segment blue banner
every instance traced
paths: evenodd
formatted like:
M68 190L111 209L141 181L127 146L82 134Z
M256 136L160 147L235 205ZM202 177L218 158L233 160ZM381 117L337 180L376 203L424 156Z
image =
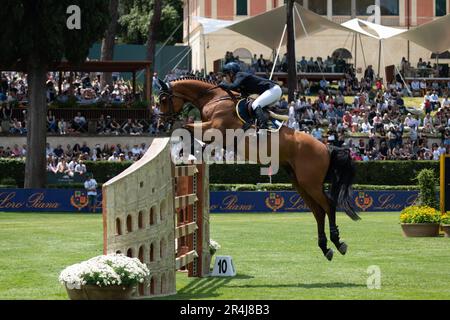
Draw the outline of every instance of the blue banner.
M89 210L87 191L83 190L63 189L0 189L0 211L7 212L88 212ZM101 190L98 190L97 195L97 208L96 212L102 212Z
M221 213L246 212L251 213L278 212L282 213L291 212L307 212L311 211L297 193L293 191L287 191L285 192L211 192L210 197L210 209L211 213ZM355 191L352 196L352 205L359 211L375 212L392 211L400 211L414 203L418 196L418 191Z
M7 212L89 212L88 198L86 190L60 189L0 189L0 211ZM284 192L210 192L210 213L270 213L309 212L310 210L296 192L288 191ZM418 196L418 191L355 191L352 196L353 206L360 211L365 212L400 211L404 208L413 204ZM98 190L96 212L102 212L102 199L101 190Z

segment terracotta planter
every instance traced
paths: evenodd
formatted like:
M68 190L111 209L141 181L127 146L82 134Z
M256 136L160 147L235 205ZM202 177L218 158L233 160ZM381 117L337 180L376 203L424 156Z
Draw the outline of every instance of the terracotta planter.
M442 225L442 230L444 231L445 237L446 237L450 238L450 224L446 224Z
M70 289L66 287L66 290L71 301L72 300L127 300L131 299L132 295L135 290L135 287L123 286L116 286L100 287L92 285L86 285L81 287L81 289Z
M402 223L401 226L405 237L435 237L439 236L439 230L440 224L434 223L415 223L417 224L409 223Z

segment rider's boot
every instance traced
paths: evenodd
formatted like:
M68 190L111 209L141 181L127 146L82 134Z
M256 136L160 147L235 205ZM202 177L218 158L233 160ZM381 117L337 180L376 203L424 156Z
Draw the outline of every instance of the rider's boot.
M267 123L268 119L267 119L265 114L263 110L259 105L254 111L258 122L258 125L259 129L268 129Z

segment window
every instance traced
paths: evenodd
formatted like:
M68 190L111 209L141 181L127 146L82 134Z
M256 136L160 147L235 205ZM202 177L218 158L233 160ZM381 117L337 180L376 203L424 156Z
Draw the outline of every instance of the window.
M308 4L308 9L320 15L327 15L327 0L313 0L315 1L310 1Z
M375 0L360 0L356 1L356 15L359 16L366 16L370 15L367 13L369 7L375 4Z
M247 0L237 0L236 3L236 15L239 16L244 16L248 15Z
M399 0L380 0L381 10L381 15L388 16L398 16L399 14Z
M445 16L447 11L446 4L446 0L436 0L435 11L435 15L436 17Z
M334 0L333 3L333 15L344 16L351 16L351 0Z

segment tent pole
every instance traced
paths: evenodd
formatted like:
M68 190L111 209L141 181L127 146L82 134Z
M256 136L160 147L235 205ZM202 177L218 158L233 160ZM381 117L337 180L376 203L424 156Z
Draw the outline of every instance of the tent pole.
M381 60L381 38L379 41L379 51L378 66L378 77L380 77Z
M286 8L287 30L287 49L288 71L288 103L294 101L295 95L295 91L297 90L298 84L297 74L296 61L295 46L296 40L294 36L294 0L288 0Z
M303 31L304 30L306 37L309 37L309 35L306 29L300 14L297 8L297 7L294 6L296 12L300 22L302 26Z
M364 47L362 43L361 33L360 35L359 33L359 37L362 53L364 63L364 67L367 68L367 65L365 55Z
M357 52L358 48L357 43L357 33L355 33L355 57L354 61L355 65L355 73L357 73Z
M284 29L280 42L275 58L273 64L272 70L270 75L270 79L271 81L275 70L276 64L277 60L278 62L278 56L279 58L280 51L283 41L284 40L287 29L287 25L285 25Z
M206 47L206 39L204 31L203 34L203 41L204 57L204 77L206 78L208 76L207 67L207 63L206 56L207 58Z

